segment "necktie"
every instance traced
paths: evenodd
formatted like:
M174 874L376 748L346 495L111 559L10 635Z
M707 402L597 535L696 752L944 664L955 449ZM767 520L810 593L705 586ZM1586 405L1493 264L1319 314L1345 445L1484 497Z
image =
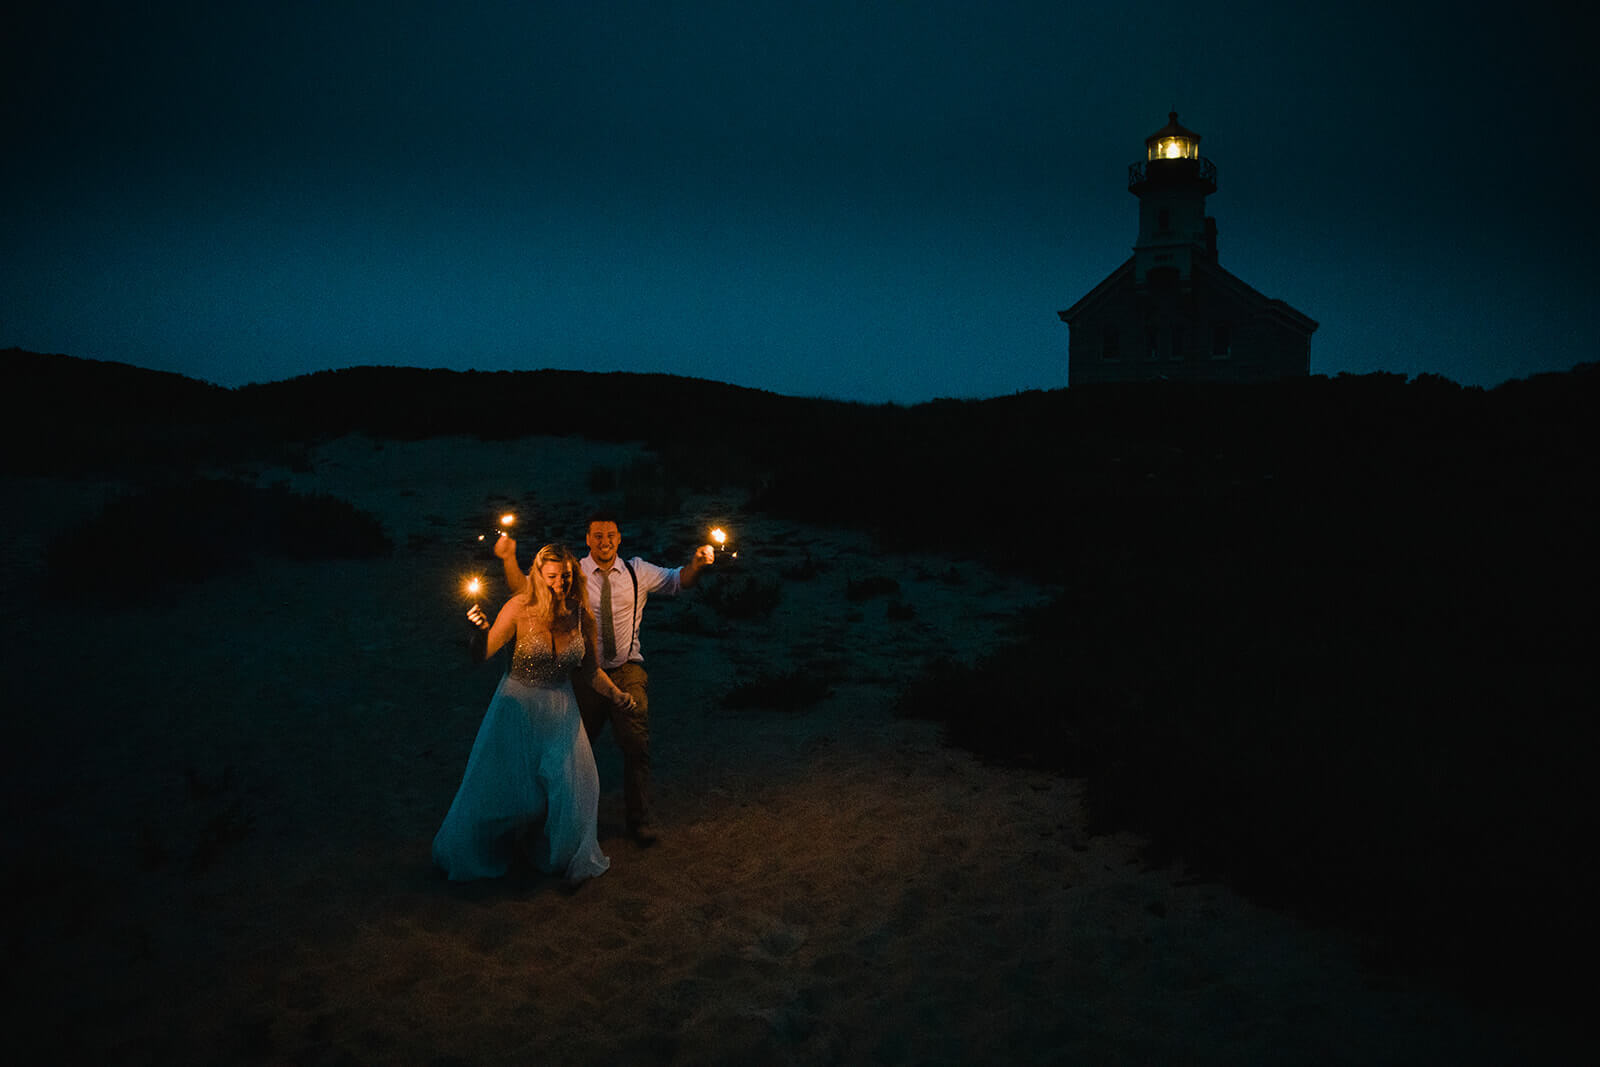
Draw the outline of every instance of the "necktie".
M600 571L601 587L599 602L599 622L602 645L602 657L607 663L616 657L616 642L612 606L610 571Z

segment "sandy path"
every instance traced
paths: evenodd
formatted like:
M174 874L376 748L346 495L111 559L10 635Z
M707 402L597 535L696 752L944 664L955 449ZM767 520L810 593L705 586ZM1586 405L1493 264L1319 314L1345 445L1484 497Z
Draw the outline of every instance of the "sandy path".
M860 536L742 517L741 562L747 574L792 573L807 556L827 563L813 578L788 577L770 620L730 624L697 597L651 601L646 624L663 842L646 851L621 838L617 750L601 740L602 838L614 867L571 897L533 875L453 888L429 868L428 845L456 784L495 675L461 665L456 644L469 529L503 497L535 506L525 523L575 531L586 509L589 466L622 464L632 452L571 441L372 443L350 438L322 449L309 472L261 471L259 477L344 496L382 516L400 547L392 559L357 563L261 563L244 579L203 584L174 605L91 612L93 627L16 606L47 593L15 558L7 572L7 681L20 714L10 716L11 889L23 898L9 932L17 1040L132 1062L980 1063L1483 1063L1567 1061L1554 1036L1508 1028L1449 997L1364 974L1348 942L1255 906L1222 887L1140 867L1133 838L1083 836L1078 782L986 766L939 743L936 726L890 715L895 688L931 658L977 656L1000 640L1006 616L1038 595L957 560L875 556ZM720 698L742 680L797 669L823 673L832 694L804 711L726 710ZM6 487L15 514L35 515L13 544L39 544L86 488L19 482ZM733 501L693 499L676 522L629 530L630 548L664 562ZM888 619L886 598L847 603L847 582L873 576L895 579L911 618Z

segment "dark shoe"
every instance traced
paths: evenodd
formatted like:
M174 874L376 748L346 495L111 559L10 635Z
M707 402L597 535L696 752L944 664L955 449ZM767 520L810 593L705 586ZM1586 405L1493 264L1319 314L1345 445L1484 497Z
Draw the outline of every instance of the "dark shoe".
M640 848L647 848L659 842L659 835L650 823L630 823L628 827L628 834Z

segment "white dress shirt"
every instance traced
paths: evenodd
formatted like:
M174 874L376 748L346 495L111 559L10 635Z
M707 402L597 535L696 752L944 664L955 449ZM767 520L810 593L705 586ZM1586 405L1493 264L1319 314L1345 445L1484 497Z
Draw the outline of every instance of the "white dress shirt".
M643 662L637 623L640 619L650 592L676 596L680 590L680 568L663 568L635 556L630 560L637 583L637 604L635 600L634 582L630 580L627 568L619 556L608 572L603 572L589 555L580 559L580 568L584 577L587 602L591 610L598 614L602 581L611 581L612 624L617 646L617 656L609 661L597 641L601 669L609 669L627 662Z

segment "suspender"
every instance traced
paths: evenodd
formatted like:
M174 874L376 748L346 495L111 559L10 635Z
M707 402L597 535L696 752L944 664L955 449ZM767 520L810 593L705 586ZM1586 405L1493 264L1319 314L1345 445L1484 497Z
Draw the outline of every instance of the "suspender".
M640 614L640 609L637 578L629 560L623 559L622 561L630 577L633 587L633 611L632 628L630 632L630 640L625 653L625 662L627 654L631 652L633 643L635 643Z

